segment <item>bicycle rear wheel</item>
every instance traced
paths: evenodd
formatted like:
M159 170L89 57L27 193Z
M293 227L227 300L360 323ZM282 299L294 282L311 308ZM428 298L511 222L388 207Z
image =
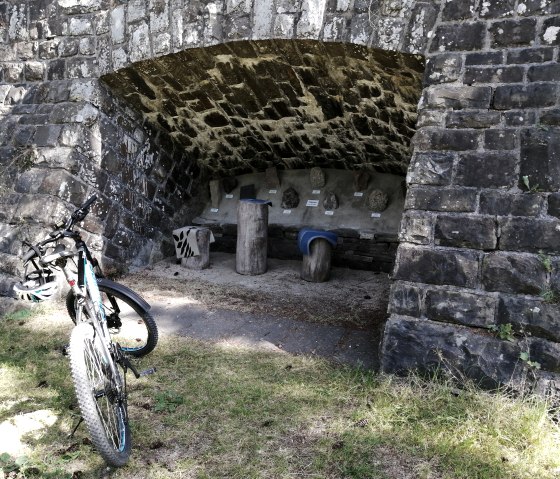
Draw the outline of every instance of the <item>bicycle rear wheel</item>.
M110 366L104 357L99 339L96 335L92 325L88 323L80 323L73 329L70 340L69 351L72 375L79 407L94 445L107 464L116 467L124 466L128 461L131 450L131 437L128 423L126 393L126 383L120 366L116 364L117 377L113 376Z
M141 357L151 352L156 346L158 339L158 332L156 323L148 310L144 309L130 298L118 291L105 285L99 284L99 289L108 326L113 342L118 343L124 352L135 357ZM66 299L67 311L74 322L76 307L74 292L70 290Z

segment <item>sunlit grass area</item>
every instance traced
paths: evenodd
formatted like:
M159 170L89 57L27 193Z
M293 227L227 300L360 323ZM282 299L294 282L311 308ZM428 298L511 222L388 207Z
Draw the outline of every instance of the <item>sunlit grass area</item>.
M445 380L429 381L415 377L404 379L376 375L368 371L334 365L325 360L213 345L177 337L163 337L156 351L139 362L139 368L156 366L159 372L138 381L129 376L129 405L134 445L130 465L109 473L88 440L86 428L80 425L74 437L67 437L78 418L67 359L60 352L68 337L72 324L57 306L33 315L23 313L0 320L0 467L12 477L93 478L103 477L126 478L369 478L560 478L560 431L548 401L533 397L514 398L504 393L481 392L470 386L459 389ZM12 431L8 441L1 434L2 428Z

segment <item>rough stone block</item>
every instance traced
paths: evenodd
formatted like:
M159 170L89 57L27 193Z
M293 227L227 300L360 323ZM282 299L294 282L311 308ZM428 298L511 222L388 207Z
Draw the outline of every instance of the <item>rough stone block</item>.
M560 243L559 239L560 231L560 223L557 219L551 220L532 218L526 218L513 217L499 219L501 226L501 233L499 249L503 250L520 251L539 253L541 250L545 253L554 254L560 254Z
M467 130L447 130L421 129L416 134L413 140L413 144L417 147L417 151L427 151L434 150L439 151L443 150L458 151L476 150L478 145L479 132Z
M484 22L474 22L472 23L452 24L440 25L436 30L431 48L431 52L440 51L465 51L480 50L483 48L486 32L486 26Z
M459 216L448 216L438 215L437 219L435 223L434 237L435 245L488 250L495 249L497 242L496 222L493 218L487 217L467 216L463 215Z
M424 91L424 106L430 108L438 108L453 109L457 110L470 108L487 109L489 108L492 96L492 88L484 86L462 86L462 87L447 85L433 85Z
M540 113L540 122L545 125L560 126L560 109L552 109L550 110L545 110Z
M440 185L445 185L450 183L454 158L453 154L432 152L434 153L416 153L413 157L409 171L408 178L408 183L413 184Z
M553 341L560 342L560 306L556 304L548 304L539 299L535 299L517 296L511 297L505 296L500 298L498 309L498 322L501 324L512 324L517 330L521 330L542 338L549 339Z
M389 310L390 314L405 315L415 317L420 317L420 298L421 292L420 288L400 282L395 282L392 287L391 292L391 302L389 305Z
M534 217L540 214L544 201L543 195L535 194L512 194L496 191L482 191L480 197L480 213L499 216L530 216Z
M546 191L557 191L560 187L560 128L552 128L547 130L535 129L523 130L520 137L521 147L521 156L520 179L524 176L528 177L530 187ZM520 187L526 188L521 180Z
M560 344L557 342L553 342L538 338L534 338L529 341L529 356L531 361L538 362L542 370L556 373L560 373Z
M551 106L555 106L557 95L557 85L553 83L537 83L539 84L519 85L506 85L496 87L493 104L493 107L498 110L506 110L518 108L538 108Z
M536 82L540 81L547 82L547 81L556 82L560 81L560 64L556 63L551 64L531 66L528 70L527 77L529 81Z
M446 22L457 20L463 20L472 18L472 13L475 9L476 1L474 0L466 0L458 2L445 2L442 12L442 20Z
M413 370L427 372L450 369L452 374L460 373L475 380L480 386L491 388L520 379L516 367L520 351L517 345L486 335L478 334L472 329L455 325L450 325L423 320L419 320L393 314L386 325L381 352L381 369L388 373L404 373ZM495 360L499 357L500 361Z
M518 133L516 130L497 129L489 129L484 132L484 147L488 150L512 150L516 148L517 143Z
M488 295L435 289L437 290L427 290L425 303L426 307L426 316L431 320L445 322L456 323L470 326L487 328L495 324L495 318L497 302L495 297Z
M460 251L445 249L433 249L417 246L401 245L398 251L394 277L400 280L431 284L443 284L464 287L474 287L477 281L478 271L478 254L470 251Z
M530 110L515 110L511 111L507 111L504 113L505 121L506 126L516 126L514 127L523 126L531 126L535 124L537 116L535 112Z
M499 1L488 1L483 3L480 7L480 16L483 18L502 18L506 16L513 16L515 9L515 0L501 0Z
M493 23L489 29L491 36L491 47L494 48L511 47L519 45L528 45L536 39L536 28L537 24L536 19L530 18L532 19L508 20Z
M454 82L458 80L460 76L463 63L461 55L456 53L449 53L438 55L429 59L426 64L426 68L424 76L424 81L425 85Z
M516 182L518 177L515 171L517 164L517 159L514 154L507 152L479 152L475 153L463 153L459 155L459 160L457 165L456 182L464 186L469 186L486 188L507 187L512 187Z
M503 63L503 59L504 53L500 51L496 52L479 52L467 53L465 56L465 66L478 65L492 65L499 64Z
M477 193L475 189L463 188L427 188L415 187L409 189L406 199L405 209L412 209L438 211L457 212L473 212L476 207L476 197Z
M524 73L524 68L520 66L514 66L512 67L503 67L499 68L493 67L467 67L465 71L463 80L465 84L469 85L485 83L518 83L523 81Z
M451 128L487 128L496 125L500 123L501 117L500 112L492 111L452 111L447 114L446 127Z
M541 39L543 45L560 45L560 17L556 16L544 20L542 28L542 32ZM555 7L558 8L558 6Z
M533 255L519 254L491 253L484 257L482 263L482 284L487 291L496 291L517 294L527 294L536 295L540 294L546 284L546 272L540 260Z
M547 212L548 214L557 218L560 218L560 193L554 193L548 196L548 207Z
M530 48L518 50L518 49L509 50L507 53L507 64L522 64L539 63L551 61L553 57L553 48L542 48Z
M433 235L432 233L433 229L433 220L432 216L419 214L416 212L407 211L403 216L401 226L401 232L399 236L400 240L406 242L418 244L424 244L426 245L431 243Z

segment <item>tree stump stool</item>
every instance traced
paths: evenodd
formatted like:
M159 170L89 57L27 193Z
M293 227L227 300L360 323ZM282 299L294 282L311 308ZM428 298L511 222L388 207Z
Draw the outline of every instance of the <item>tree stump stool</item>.
M247 275L257 275L265 273L267 269L268 224L268 207L272 204L268 201L255 199L244 199L239 202L237 214L238 226L236 252L236 269L237 273Z
M336 246L337 242L337 234L321 230L301 229L298 235L298 245L300 250L303 254L303 259L301 273L301 278L307 281L314 282L324 282L328 280L331 268L331 256L332 248Z
M209 249L210 243L214 241L213 233L207 228L202 228L191 226L178 229L173 231L173 235L175 242L176 252L177 258L181 260L181 266L189 269L200 270L208 268L210 264L210 254Z

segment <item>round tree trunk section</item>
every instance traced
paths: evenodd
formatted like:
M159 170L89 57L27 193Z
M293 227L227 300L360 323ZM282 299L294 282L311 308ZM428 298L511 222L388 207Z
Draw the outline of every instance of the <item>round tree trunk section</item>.
M200 270L208 268L210 264L210 256L209 249L211 234L210 229L199 229L196 233L196 239L199 250L199 255L181 259L181 265L189 269Z
M241 274L248 275L257 275L265 273L267 269L267 251L268 229L268 205L256 203L240 201L238 208L238 225L236 255L236 271Z
M307 255L303 255L301 278L310 282L324 282L328 280L330 274L331 264L331 254L332 246L328 241L322 238L317 238L311 242L309 249L311 254Z

